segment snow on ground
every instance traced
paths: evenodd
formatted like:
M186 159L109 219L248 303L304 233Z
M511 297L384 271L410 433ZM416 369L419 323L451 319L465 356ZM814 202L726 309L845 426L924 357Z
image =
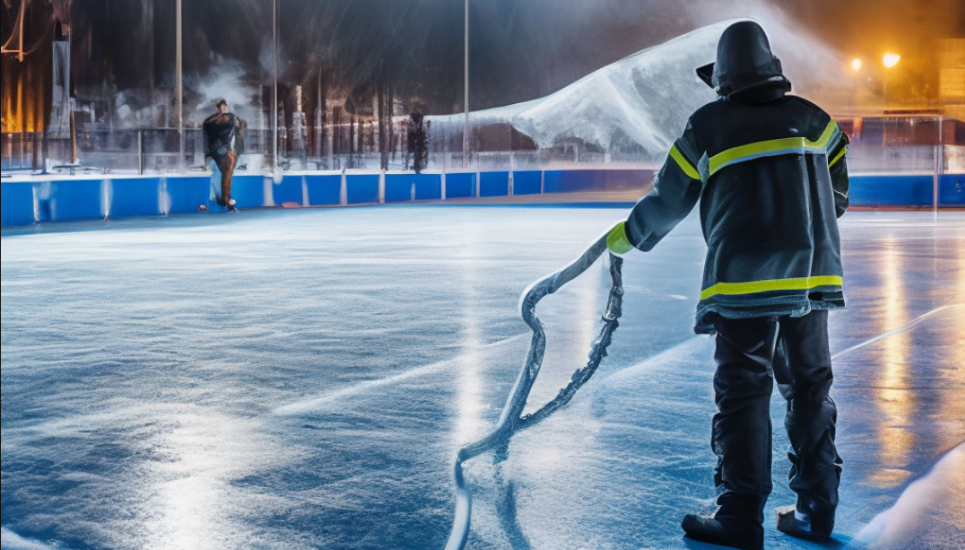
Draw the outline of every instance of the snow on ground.
M531 281L572 259L624 210L567 208L384 207L173 218L56 226L3 232L0 312L2 359L2 548L7 549L430 549L444 546L453 512L451 466L456 449L484 433L494 423L528 347L527 329L517 317L517 296ZM466 465L476 498L471 549L594 549L705 548L682 540L678 521L687 512L709 510L714 495L709 430L712 402L711 340L690 332L704 251L697 221L692 217L652 253L631 255L625 266L625 317L599 373L565 411L513 440L508 461L497 467L486 455ZM937 227L928 213L851 213L842 221L849 310L833 313L832 349L838 353L834 394L840 410L839 444L845 463L837 547L952 549L965 537L962 460L965 421L965 215L948 213ZM551 398L584 359L605 299L606 276L602 266L540 306L550 345L531 406ZM792 502L786 485L781 397L775 395L775 506ZM768 548L816 548L781 536L768 525Z

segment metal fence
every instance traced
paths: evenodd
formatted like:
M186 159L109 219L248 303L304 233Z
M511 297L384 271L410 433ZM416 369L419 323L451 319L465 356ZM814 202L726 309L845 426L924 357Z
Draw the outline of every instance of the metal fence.
M139 174L175 173L181 170L179 137L176 129L111 130L95 125L81 125L75 141L80 166L70 164L71 142L66 136L53 137L39 133L1 134L2 171L93 172ZM848 165L854 174L965 174L965 122L937 117L889 117L840 118L839 124L852 139ZM428 132L429 170L442 172L468 169L486 171L590 166L637 167L652 168L660 162L658 153L608 153L575 141L539 149L526 137L505 124L498 128L474 128L469 159L463 159L461 129L439 125ZM293 171L369 171L381 169L383 145L379 141L378 123L368 122L353 124L327 125L308 134L307 140L293 147L294 139L281 129L278 167ZM246 154L241 157L239 171L263 174L275 164L272 158L273 136L271 130L249 129L246 139ZM386 137L387 164L390 170L411 170L412 158L406 139L406 122L396 119ZM184 168L189 171L204 169L203 136L199 128L185 129Z

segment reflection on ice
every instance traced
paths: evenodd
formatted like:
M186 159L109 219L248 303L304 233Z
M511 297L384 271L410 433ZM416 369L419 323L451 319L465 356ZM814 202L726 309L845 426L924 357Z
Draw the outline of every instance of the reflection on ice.
M906 469L910 452L916 443L914 433L907 428L910 417L914 414L915 396L908 379L908 368L912 334L908 332L901 332L883 340L882 372L878 385L878 402L884 418L877 426L878 438L882 448L882 470L872 478L885 487L895 487L904 482L911 473ZM908 289L904 285L903 279L905 259L893 238L883 240L884 245L882 264L883 285L881 292L885 298L882 302L884 313L880 327L882 333L905 326L911 320L906 301Z
M906 489L893 507L878 516L857 534L855 542L867 545L868 550L903 550L938 547L931 544L956 544L954 540L929 540L928 530L922 528L930 522L949 522L952 526L952 536L957 531L958 545L965 539L965 525L960 500L965 490L965 443L950 452L924 477L914 482Z
M482 414L484 407L481 397L481 388L484 382L480 374L484 357L479 353L482 346L480 326L480 312L477 308L478 292L481 277L485 276L474 264L479 258L481 251L476 245L479 241L479 234L468 235L464 243L453 243L459 247L460 280L458 294L452 297L460 309L459 317L462 331L461 353L457 366L456 396L457 416L455 430L455 444L462 447L477 438L486 430L486 424ZM478 226L471 226L469 230L474 234L478 231Z
M950 391L945 391L940 418L965 418L965 376L965 238L959 244L957 269L949 270L953 281L957 281L956 288L956 295L961 306L958 311L957 326L964 328L958 331L949 331L944 334L945 346L953 355L950 366L941 370L942 379L944 384ZM944 444L948 446L957 444L962 440L948 439ZM960 523L965 526L965 517ZM965 421L962 426L965 432Z
M141 494L136 500L144 503L136 509L134 523L141 531L139 547L147 549L192 548L200 550L246 547L260 538L258 530L246 521L246 516L258 513L260 496L238 490L234 482L248 475L284 466L290 450L280 446L268 436L262 423L191 408L180 408L165 413L158 429L152 431L142 444L144 451L157 454L159 458L147 467L140 482L135 482Z
M71 469L58 476L61 483L76 486L89 496L84 502L73 502L73 490L55 497L47 506L64 506L65 520L75 529L90 529L113 540L111 547L153 549L189 548L198 550L240 548L256 541L267 543L281 540L261 533L249 520L258 514L265 497L239 486L237 482L247 476L284 467L299 457L295 448L278 445L263 422L223 414L211 409L190 405L159 405L117 407L112 413L54 421L19 430L5 429L6 444L33 447L44 441L65 453L65 459L82 461L63 464ZM128 432L127 449L120 455L99 457L96 449L87 457L71 457L70 442L91 439L108 454L117 444L108 437L119 432ZM108 472L84 474L85 462L108 460L105 464L88 464L94 471L106 467ZM15 535L10 534L11 548L33 549L31 545L15 544ZM6 537L2 548L9 547Z

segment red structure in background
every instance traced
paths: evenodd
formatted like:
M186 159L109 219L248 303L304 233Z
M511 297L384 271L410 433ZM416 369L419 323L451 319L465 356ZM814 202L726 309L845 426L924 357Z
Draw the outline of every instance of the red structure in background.
M16 0L8 6L5 2L0 9L2 16L2 34L0 40L3 44L1 94L0 113L2 113L2 132L6 134L43 132L49 119L52 98L53 36L56 30L54 5L50 2L38 0Z

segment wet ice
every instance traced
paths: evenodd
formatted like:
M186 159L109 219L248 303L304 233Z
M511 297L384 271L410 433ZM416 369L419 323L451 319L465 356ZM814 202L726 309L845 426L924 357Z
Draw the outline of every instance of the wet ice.
M491 429L525 356L529 333L517 315L518 294L533 280L562 266L626 211L582 209L375 208L159 219L59 227L2 233L2 466L3 548L26 544L75 549L178 548L442 548L448 534L454 501L450 473L455 450ZM682 513L709 508L713 495L709 427L712 404L711 340L690 333L704 251L698 223L691 218L652 253L632 255L624 268L626 293L623 321L599 373L565 411L513 441L508 461L497 467L484 456L466 466L477 499L470 548L685 548L677 526ZM894 505L908 485L964 440L962 310L942 310L908 331L875 342L838 359L834 395L842 412L839 439L846 465L839 533L853 537ZM936 227L929 215L852 213L842 222L850 309L832 315L834 351L840 351L902 326L941 306L965 303L965 218L951 213ZM602 267L540 306L549 341L544 368L530 403L534 408L551 399L586 358L609 283ZM926 511L921 540L938 549L961 534L962 498L938 495L946 521ZM775 505L790 502L785 483L779 397L775 400ZM803 546L769 531L769 548Z

